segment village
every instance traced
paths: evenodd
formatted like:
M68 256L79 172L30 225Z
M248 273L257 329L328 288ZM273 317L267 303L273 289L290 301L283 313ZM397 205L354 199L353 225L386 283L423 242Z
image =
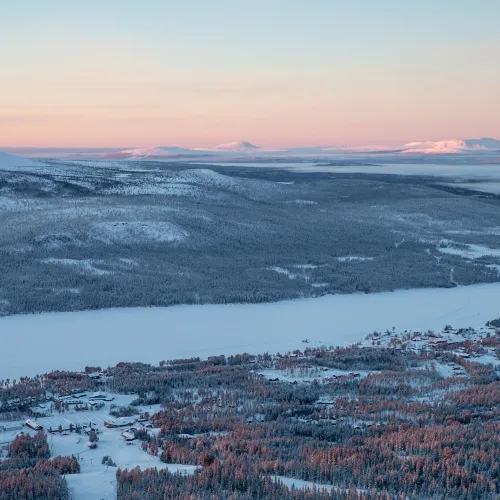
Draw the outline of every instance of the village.
M154 429L149 416L160 409L160 405L149 405L145 407L135 407L136 414L129 416L117 416L125 408L130 410L130 403L135 399L136 395L115 394L102 391L80 392L68 395L54 397L30 409L30 417L20 421L0 421L0 459L6 459L9 445L18 435L27 434L34 436L40 431L46 434L50 450L52 456L75 456L80 465L80 474L68 475L66 479L72 499L116 499L116 486L115 473L118 467L125 469L139 466L144 469L150 467L167 468L166 464L161 463L159 459L144 452L137 436L156 435L160 429ZM180 464L169 466L171 470L178 470L183 473L193 473L197 468ZM93 379L105 382L105 377L102 373L99 378L94 374ZM93 479L98 482L93 485Z
M476 405L456 406L457 395L475 389L478 393L498 383L500 372L500 330L492 325L477 329L467 328L458 329L447 325L438 331L397 331L393 329L369 334L364 340L346 348L319 345L313 340L302 343L302 349L275 354L216 356L163 361L156 366L139 363L122 363L105 369L88 367L82 372L53 372L35 379L26 379L4 388L0 406L0 458L8 459L9 446L20 435L46 434L51 456L76 457L81 473L64 475L73 500L114 499L119 488L115 471L138 467L191 475L212 464L211 456L226 456L220 450L232 443L243 432L250 432L265 444L267 432L286 433L292 441L298 436L305 436L322 449L332 449L349 439L369 440L371 435L410 425L425 415L429 422L458 421L487 418L496 422L500 417L489 395L487 408ZM305 475L300 470L279 466L273 474L277 481L309 488L316 484L328 485L336 473ZM364 492L368 483L358 478L357 489ZM271 472L264 466L261 474Z

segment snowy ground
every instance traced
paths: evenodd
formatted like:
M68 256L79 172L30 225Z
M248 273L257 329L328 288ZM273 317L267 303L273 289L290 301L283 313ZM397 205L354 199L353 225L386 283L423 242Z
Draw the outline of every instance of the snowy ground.
M483 245L473 244L457 244L453 242L446 242L446 246L438 246L437 249L438 251L452 255L457 255L467 259L478 259L484 257L500 257L500 250L495 248L490 248Z
M281 483L289 488L295 488L296 490L307 489L313 489L314 487L319 491L326 489L329 493L336 489L333 485L321 484L289 477L276 475L277 476L272 476L275 481Z
M267 369L256 372L268 379L278 379L285 382L311 382L315 380L321 383L322 382L331 377L344 377L354 373L360 378L365 378L372 372L364 370L348 370L330 369L318 367L307 367L302 367L283 369Z
M485 164L468 164L422 163L399 163L395 162L385 163L383 158L372 158L369 164L360 164L350 163L346 165L328 165L316 160L297 162L238 162L237 165L241 167L270 168L285 169L304 172L343 173L387 174L396 175L408 175L429 176L450 177L458 181L462 179L466 182L472 179L492 180L498 182L500 178L500 170L497 163ZM218 162L196 162L222 166L227 166L228 162ZM488 185L486 181L482 188ZM334 161L339 161L337 157Z
M294 488L297 490L309 490L315 488L318 492L324 489L331 493L334 490L340 490L343 488L339 488L332 485L316 483L315 482L307 481L289 477L276 475L271 477L276 481L290 488ZM360 489L355 490L360 493L367 491ZM345 490L347 492L349 491Z
M484 164L409 163L384 163L382 158L373 158L367 162L375 164L358 164L352 163L345 165L329 165L313 160L298 162L238 162L238 166L243 167L265 168L267 169L276 168L308 173L313 172L339 174L351 173L370 174L379 174L436 177L453 179L453 182L443 182L442 185L458 188L466 189L493 194L500 194L500 171L498 163ZM211 165L228 166L227 162L222 163L212 162ZM338 161L342 159L337 157L334 161ZM354 158L346 158L350 162Z
M101 410L76 412L72 410L60 414L56 412L51 416L36 419L47 430L51 428L55 429L60 425L66 430L72 422L73 425L88 426L91 421L93 427L99 430L99 440L97 449L91 450L87 446L88 436L69 431L67 435L49 434L48 439L52 456L69 456L74 455L79 459L81 470L80 474L68 475L66 477L72 500L112 500L116 498L116 467L109 467L102 464L102 458L107 455L115 462L117 467L124 469L130 469L138 466L142 469L151 468L167 468L171 471L191 474L198 468L194 465L172 464L163 464L158 457L151 456L140 448L140 441L134 441L128 444L124 440L121 435L124 429L109 429L104 426L104 421L115 420L109 414L111 404L116 404L122 406L127 405L137 396L129 395L108 394L114 397L113 403L107 403ZM34 434L34 432L23 426L23 421L1 422L8 430L4 431L0 429L0 444L11 442L20 431ZM152 407L139 407L138 411L149 411L153 413L158 410L160 406L156 405ZM81 398L82 404L87 403L88 397Z
M49 440L52 456L79 454L81 470L81 474L67 475L66 478L73 500L114 500L116 496L116 468L102 465L102 457L106 455L110 456L119 468L130 469L138 466L142 469L155 467L159 469L167 468L172 472L194 473L196 466L177 464L164 464L159 459L148 454L140 448L140 441L135 441L128 445L123 439L119 429L103 429L99 436L98 449L90 450L86 445L86 439L71 433L67 436L58 435L50 436Z
M456 187L494 194L500 194L500 183L497 179L496 181L484 182L475 182L459 183L447 184L454 187Z
M281 352L304 348L302 341L307 338L310 342L309 346L326 345L346 345L358 342L375 330L381 331L395 327L397 331L409 330L441 329L447 324L457 327L481 327L487 321L500 316L500 283L446 289L422 289L372 294L337 295L262 304L179 306L164 308L132 308L77 312L11 316L0 318L0 379L32 375L55 369L71 369L80 370L87 365L107 366L122 361L140 361L157 363L163 359L197 356L206 357L215 354Z
M449 165L437 163L413 164L403 164L394 163L388 164L372 165L326 166L317 165L307 166L296 166L292 167L294 170L322 172L347 173L387 174L398 175L410 175L429 176L450 177L457 180L462 179L466 181L472 179L479 179L496 181L500 180L500 170L497 164L487 164L479 165L469 164Z

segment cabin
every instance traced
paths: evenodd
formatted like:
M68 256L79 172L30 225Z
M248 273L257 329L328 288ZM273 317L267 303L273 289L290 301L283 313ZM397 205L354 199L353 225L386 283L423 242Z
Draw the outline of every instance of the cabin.
M39 423L34 420L30 419L29 419L25 421L25 426L31 429L36 431L43 430L43 428Z
M94 401L98 400L105 401L113 401L114 399L115 398L111 396L107 396L106 393L99 391L98 391L89 396L89 400L94 400Z
M335 404L335 400L332 399L322 398L315 402L316 405L333 405Z
M136 419L121 418L111 422L104 421L104 426L108 428L118 428L132 426Z
M96 400L99 399L103 400L107 398L106 393L99 391L97 392L95 392L89 396L89 400L90 399Z
M135 433L132 431L134 430L127 430L123 432L121 434L124 439L124 440L129 442L135 440Z

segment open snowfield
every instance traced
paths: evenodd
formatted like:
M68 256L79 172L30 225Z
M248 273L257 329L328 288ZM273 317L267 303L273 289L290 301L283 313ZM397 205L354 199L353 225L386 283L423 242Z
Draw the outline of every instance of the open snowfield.
M500 195L500 168L498 163L484 164L465 164L427 163L400 163L394 162L384 163L383 159L372 158L369 164L361 162L356 165L356 158L338 156L332 159L332 163L340 162L344 159L351 163L344 165L328 165L328 161L322 162L313 160L298 162L238 162L238 166L242 167L283 169L297 172L308 173L359 174L378 174L404 176L420 176L442 178L451 182L443 182L441 185L493 194ZM229 164L225 162L221 163L213 162L212 165L225 166Z
M306 161L274 162L237 162L238 167L272 168L292 170L297 172L348 173L377 174L449 177L459 182L460 179L469 180L473 179L494 180L498 182L500 178L500 169L498 163L485 164L463 163L458 164L434 163L398 163L393 161L385 163L383 158L372 158L368 163L356 163L356 158L338 156L331 158L332 162L350 161L345 165L328 165L328 160L324 161L311 159ZM206 162L207 165L227 166L228 162ZM199 164L204 162L196 162Z
M32 315L22 315L0 318L0 334L2 345L0 351L0 378L15 378L46 372L53 369L82 369L87 365L107 366L122 361L139 361L157 363L163 359L248 352L253 353L286 351L305 347L302 341L306 338L314 345L346 345L360 341L373 330L437 329L449 324L455 327L481 327L487 321L500 316L500 283L445 289L422 289L372 294L338 295L260 304L206 305L177 306L165 308L131 308Z
M333 485L321 484L289 477L276 475L278 476L273 476L276 482L282 483L284 485L290 488L294 488L298 490L303 489L307 490L315 488L319 491L324 489L330 492L336 489Z
M142 470L155 467L159 469L168 468L171 472L192 473L198 468L192 465L168 464L162 463L158 457L153 457L140 448L140 441L135 441L130 444L126 443L121 436L122 430L99 427L100 432L97 450L90 450L86 444L87 438L72 434L67 436L55 435L49 437L52 456L66 456L74 454L80 457L81 474L67 475L66 478L73 500L114 500L116 496L116 468L102 465L101 461L103 456L107 455L111 457L118 467L125 469L129 469L139 466Z
M500 195L500 180L491 180L488 182L480 182L482 181L476 182L457 183L449 184L455 187L476 191L489 193L493 194Z
M325 490L330 493L335 490L339 492L343 488L339 488L332 485L317 483L309 481L302 480L290 477L275 475L277 476L273 476L274 480L290 488L294 488L297 490L310 490L314 488L318 491ZM356 491L361 492L367 491L360 489L356 489ZM346 492L349 490L345 490Z
M498 164L459 164L427 163L385 163L374 165L323 166L318 164L310 166L306 165L292 167L297 170L323 172L354 173L379 174L429 176L450 177L454 179L493 179L497 181L500 179L500 169Z
M116 500L116 468L131 469L138 466L142 469L153 468L163 469L184 474L193 474L198 467L194 465L174 464L164 464L158 456L152 456L141 449L139 439L128 443L122 437L123 428L106 428L103 422L116 420L109 415L110 403L106 403L103 409L92 411L75 411L71 409L63 413L54 412L51 416L36 418L46 431L51 428L55 430L60 426L67 431L70 425L84 427L90 424L99 432L98 448L92 451L88 446L88 436L71 431L66 434L48 434L48 441L52 456L76 456L80 462L81 473L65 476L72 500ZM7 430L0 429L0 445L11 442L21 431L32 435L36 433L23 425L23 421L1 422ZM113 398L112 404L123 406L129 405L136 395L107 394ZM152 413L159 409L159 405L138 407L138 411L148 411ZM117 467L102 465L103 456L109 456ZM81 400L82 405L88 403L88 398L84 396Z

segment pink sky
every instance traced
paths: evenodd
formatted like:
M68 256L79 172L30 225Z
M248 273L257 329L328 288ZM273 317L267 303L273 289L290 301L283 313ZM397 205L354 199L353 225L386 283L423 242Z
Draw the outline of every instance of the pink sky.
M145 81L118 83L103 77L94 81L77 81L65 78L54 82L42 80L21 85L14 81L2 86L2 96L9 95L9 105L0 106L0 146L95 146L104 147L174 145L185 147L206 147L235 140L247 140L265 147L275 147L380 144L401 144L415 140L438 140L459 137L500 136L500 100L490 99L496 89L474 89L463 82L453 87L435 81L423 86L404 88L388 82L386 87L377 80L378 74L366 75L373 83L365 88L356 88L357 75L352 73L339 80L332 75L317 82L303 81L288 83L271 76L261 76L269 82L268 87L250 83L243 76L239 81L217 82L196 88L188 82L165 82Z
M322 146L376 144L397 145L412 141L489 136L500 138L500 37L497 24L500 2L486 0L472 9L451 0L436 2L366 1L362 10L348 2L307 2L289 0L286 13L275 0L254 0L251 6L220 0L209 2L193 1L197 9L190 9L181 2L150 1L155 7L147 10L134 0L100 2L99 15L86 3L51 0L37 3L21 0L7 4L0 38L0 146L103 147L174 145L185 147L207 147L231 141L247 140L265 147Z

